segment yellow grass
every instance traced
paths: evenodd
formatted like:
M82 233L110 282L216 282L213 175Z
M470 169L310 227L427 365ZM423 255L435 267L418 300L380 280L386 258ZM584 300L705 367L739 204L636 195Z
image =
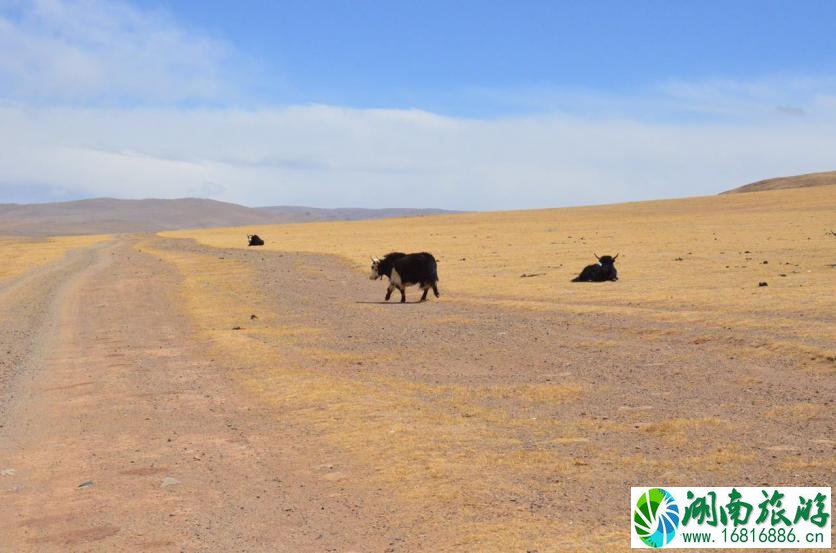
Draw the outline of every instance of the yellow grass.
M827 418L831 413L830 409L826 406L818 403L802 402L796 403L776 406L766 411L766 416L775 419L788 419L805 423L818 418Z
M643 431L661 436L673 444L682 445L686 444L693 436L694 432L707 431L712 431L716 434L720 430L724 430L730 428L729 421L711 418L689 419L676 418L674 419L668 419L640 426Z
M803 473L818 470L826 470L832 473L836 472L836 458L810 460L803 458L794 458L783 461L778 465L782 469L792 471L803 474Z
M69 251L87 247L103 241L110 238L106 235L87 235L85 236L68 236L44 238L39 240L19 237L6 237L0 236L0 281L20 275L27 271L47 264L61 258Z
M735 467L756 461L756 456L750 451L739 445L727 445L721 447L711 448L694 455L671 458L663 456L653 456L641 455L633 456L625 460L629 464L641 465L652 468L652 473L674 486L692 485L692 471L705 471L728 475Z
M809 357L832 360L834 352L826 346L836 340L836 298L835 237L827 233L836 225L836 186L563 209L467 214L379 221L337 222L163 232L163 236L191 238L209 246L246 248L246 234L256 232L266 240L265 250L331 253L344 257L365 271L371 255L378 256L392 250L433 252L439 260L440 287L445 298L580 311L607 310L615 315L628 314L679 323L699 323L715 330L704 335L705 341L726 340L728 328L744 328L782 336L783 341L731 345L775 353L800 352ZM594 262L593 254L620 254L617 265L622 279L616 284L580 285L569 282L585 264ZM521 274L546 273L526 279Z

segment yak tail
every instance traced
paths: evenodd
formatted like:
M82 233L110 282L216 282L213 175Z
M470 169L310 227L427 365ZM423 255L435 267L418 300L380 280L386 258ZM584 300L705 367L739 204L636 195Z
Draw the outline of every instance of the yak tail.
M439 280L437 270L437 264L434 258L432 261L431 273L432 281L434 282L438 282Z

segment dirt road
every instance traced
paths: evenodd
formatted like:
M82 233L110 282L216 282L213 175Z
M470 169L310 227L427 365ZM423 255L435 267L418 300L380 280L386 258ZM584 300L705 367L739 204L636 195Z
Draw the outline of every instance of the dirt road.
M592 312L584 314L504 307L446 297L426 304L382 305L383 285L366 280L340 259L326 256L211 249L188 241L136 236L83 250L0 287L4 364L0 366L0 551L374 551L627 549L629 486L664 482L670 485L830 485L834 468L832 364L804 365L790 355L737 353L733 329L723 342L706 341L703 328ZM213 294L224 289L229 301Z
M224 379L224 362L205 358L189 333L190 324L176 308L172 287L176 278L165 265L133 251L130 242L80 253L20 284L23 294L8 289L4 317L26 324L26 330L9 334L3 347L16 344L22 334L32 341L16 373L4 375L14 391L5 402L0 437L0 496L0 551L264 551L343 550L355 543L382 548L384 539L374 527L373 514L354 521L357 505L330 501L295 450L275 432L270 418L248 402ZM45 300L33 306L29 300L40 295ZM334 518L352 521L349 525L334 524Z

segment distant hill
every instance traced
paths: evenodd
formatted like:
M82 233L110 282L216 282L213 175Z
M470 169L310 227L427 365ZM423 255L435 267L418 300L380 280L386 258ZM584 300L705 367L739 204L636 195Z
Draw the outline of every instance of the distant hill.
M836 184L836 171L812 173L801 175L775 178L759 181L726 191L722 194L764 191L791 188L798 188L831 185Z
M213 226L229 226L272 222L270 216L257 210L239 205L211 200L194 198L164 200L160 199L126 200L107 198L98 198L68 202L35 204L12 204L0 205L0 233L57 235L62 234L118 233L129 232L147 232L185 228L203 228Z
M328 209L292 206L253 208L230 203L198 198L129 200L106 198L97 198L69 202L34 204L0 204L0 234L50 235L153 232L179 229L336 220L351 220L446 213L442 210L426 209L370 209L350 208Z

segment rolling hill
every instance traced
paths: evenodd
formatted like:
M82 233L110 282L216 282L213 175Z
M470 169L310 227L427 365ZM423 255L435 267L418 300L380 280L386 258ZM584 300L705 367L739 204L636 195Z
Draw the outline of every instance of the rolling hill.
M345 208L329 209L294 206L280 206L253 208L231 203L199 198L130 200L107 198L97 198L67 202L34 204L0 204L0 234L53 235L152 232L168 230L337 220L353 220L449 213L443 210L425 209L375 209Z
M792 176L773 178L759 181L748 184L724 192L721 194L753 192L793 188L800 188L831 185L836 184L836 171L830 171Z
M356 208L323 208L300 206L282 206L248 207L232 203L200 198L126 200L110 198L96 198L67 202L31 204L0 204L0 235L66 235L156 232L169 230L311 222L352 221L414 216L452 214L458 212L439 209L388 208L378 209ZM831 171L768 179L744 185L722 193L731 194L772 190L836 185L836 171Z

